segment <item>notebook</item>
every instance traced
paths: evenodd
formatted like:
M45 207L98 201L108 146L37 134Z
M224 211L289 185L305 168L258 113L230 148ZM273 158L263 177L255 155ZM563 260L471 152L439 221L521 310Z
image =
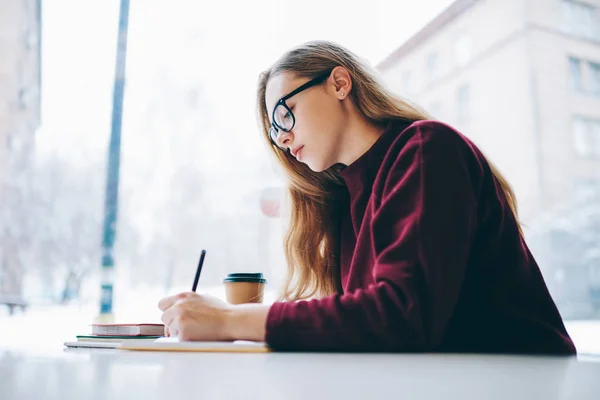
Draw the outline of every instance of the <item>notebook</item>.
M160 338L154 341L134 340L129 340L120 344L117 348L123 350L148 351L167 351L190 352L230 352L253 353L262 353L271 351L264 342L241 341L241 340L230 342L208 341L180 341L176 338L168 337Z
M101 348L116 348L121 343L125 341L135 340L142 341L153 341L159 338L158 336L105 336L83 335L77 335L77 341L68 341L64 343L64 346L69 347Z
M88 341L67 341L69 342L64 342L64 346L70 348L105 348L114 349L119 346L121 342L110 342Z
M92 324L92 335L103 336L134 336L138 335L153 336L160 336L164 335L164 324Z

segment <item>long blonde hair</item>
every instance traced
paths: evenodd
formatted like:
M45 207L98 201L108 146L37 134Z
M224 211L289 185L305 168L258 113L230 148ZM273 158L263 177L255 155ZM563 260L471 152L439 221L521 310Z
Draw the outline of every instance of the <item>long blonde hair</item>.
M304 164L296 161L294 157L274 146L270 146L288 176L291 207L290 221L285 238L285 253L288 265L288 274L279 299L291 301L325 296L339 291L339 233L337 229L339 216L336 204L343 182L335 167L322 172L314 172ZM284 72L292 73L295 77L313 78L337 66L345 67L349 71L353 84L352 91L348 94L359 112L374 125L383 125L392 120L416 121L430 119L429 115L415 105L392 94L376 78L376 73L353 53L334 43L322 41L316 41L304 44L284 54L271 68L260 75L257 98L259 118L265 140L270 143L269 135L270 121L265 99L267 83L271 77ZM503 190L516 218L516 202L514 194L508 183L492 165L492 170Z

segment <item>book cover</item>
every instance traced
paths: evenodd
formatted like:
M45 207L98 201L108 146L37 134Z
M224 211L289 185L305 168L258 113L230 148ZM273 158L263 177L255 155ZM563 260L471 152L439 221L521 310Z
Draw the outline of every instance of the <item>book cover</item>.
M164 333L164 324L92 324L92 335L97 336L137 336L141 335L148 336L162 336Z

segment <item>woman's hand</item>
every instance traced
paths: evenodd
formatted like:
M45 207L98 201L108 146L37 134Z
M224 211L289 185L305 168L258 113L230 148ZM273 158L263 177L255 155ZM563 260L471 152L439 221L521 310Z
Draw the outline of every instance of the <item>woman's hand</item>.
M191 341L219 341L244 340L265 341L265 328L269 306L260 304L231 305L212 296L206 295L200 295L194 292L185 292L176 295L164 298L159 302L158 307L163 313L161 319L165 326L165 335L178 336L180 340Z
M176 295L164 298L159 302L158 307L163 313L161 319L166 328L166 332L171 336L177 336L182 340L205 340L209 341L230 340L234 339L228 331L228 319L234 307L214 297L206 295L202 295L192 292L185 292Z

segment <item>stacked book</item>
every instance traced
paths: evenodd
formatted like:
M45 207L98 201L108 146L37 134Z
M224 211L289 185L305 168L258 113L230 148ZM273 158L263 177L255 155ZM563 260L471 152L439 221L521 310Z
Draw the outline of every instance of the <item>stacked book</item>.
M122 343L129 340L146 340L153 341L164 336L164 324L93 324L91 334L87 335L76 335L77 340L63 343L67 347L107 348L116 348Z

